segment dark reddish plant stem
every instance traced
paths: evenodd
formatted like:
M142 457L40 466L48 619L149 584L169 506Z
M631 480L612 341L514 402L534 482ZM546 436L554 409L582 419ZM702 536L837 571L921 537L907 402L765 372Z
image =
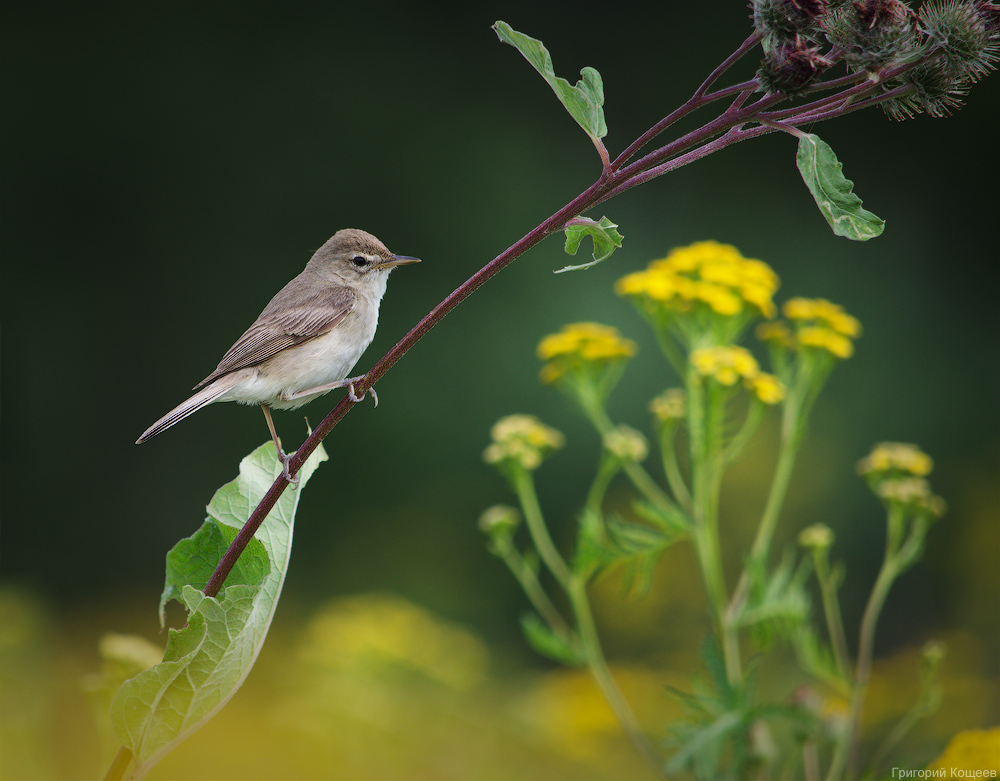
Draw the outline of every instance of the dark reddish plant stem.
M710 93L709 89L728 68L754 47L760 36L751 36L711 74L686 103L651 127L611 163L602 154L603 170L595 183L483 267L442 301L412 328L355 386L358 396L373 385L427 332L484 283L548 235L562 231L570 220L630 188L740 141L777 131L774 126L757 125L744 130L744 125L756 122L758 117L790 127L806 122L813 123L851 112L899 95L908 87L872 97L878 83L868 81L856 84L856 77L843 77L816 85L811 92L852 85L837 93L794 108L778 112L768 110L788 97L780 94L766 94L747 107L743 104L759 87L755 79ZM223 557L203 591L207 596L216 597L236 561L288 485L283 475L278 477L257 506ZM632 162L628 162L638 151L676 121L707 104L731 96L734 101L717 118ZM292 477L354 404L346 395L297 450L288 465ZM882 74L881 83L914 65L909 64Z

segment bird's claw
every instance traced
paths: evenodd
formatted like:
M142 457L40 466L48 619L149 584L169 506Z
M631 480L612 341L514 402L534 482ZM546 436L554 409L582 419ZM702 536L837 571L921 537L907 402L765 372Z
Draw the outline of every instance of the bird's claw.
M291 474L289 467L290 462L293 456L286 454L282 451L278 450L278 456L279 460L282 464L282 473L287 482L294 486L297 486L299 482L299 478Z
M347 385L348 389L348 396L353 403L360 403L365 397L365 395L370 393L373 399L374 405L376 408L378 405L378 396L373 387L369 387L360 395L357 394L354 386L354 382L350 381Z

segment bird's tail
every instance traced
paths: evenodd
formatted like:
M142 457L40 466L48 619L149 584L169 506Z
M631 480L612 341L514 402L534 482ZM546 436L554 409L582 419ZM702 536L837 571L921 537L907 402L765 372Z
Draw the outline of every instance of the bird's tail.
M136 444L140 444L153 437L207 405L217 400L230 389L230 383L216 381L199 391L165 415L150 427L136 440Z

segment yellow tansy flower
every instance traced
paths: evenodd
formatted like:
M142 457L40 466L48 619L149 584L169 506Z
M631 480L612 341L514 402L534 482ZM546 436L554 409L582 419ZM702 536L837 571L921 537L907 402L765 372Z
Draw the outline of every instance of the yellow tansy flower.
M795 347L795 341L790 329L786 323L782 321L773 321L771 322L764 322L757 326L756 333L758 339L767 343L771 343L790 348Z
M761 372L752 378L748 379L748 385L762 402L771 405L776 404L783 400L785 396L785 386L773 375Z
M621 278L616 285L617 294L633 297L649 311L650 305L661 304L671 311L688 311L693 304L703 303L716 314L728 317L742 314L748 305L765 317L773 317L775 312L772 296L779 284L778 276L762 261L744 258L735 247L712 241L705 241L674 249L667 257L652 261L646 269Z
M858 320L844 311L842 307L825 299L792 298L783 305L783 314L790 320L805 321L812 321L846 337L857 338L861 333L861 325Z
M916 476L922 477L930 474L933 468L933 459L915 445L906 443L884 442L876 445L870 454L859 462L857 468L859 472L864 475L875 473L904 472Z
M628 358L635 354L636 346L634 342L621 336L617 329L596 323L586 322L566 325L559 333L546 336L538 345L537 354L540 359L547 361L541 372L541 380L546 383L553 382L572 370L588 364L601 363L608 363Z
M847 337L828 328L819 326L806 326L800 328L797 333L797 339L799 344L804 347L813 347L826 350L837 358L846 359L852 356L854 349L853 342Z
M655 398L649 403L649 408L658 421L663 422L681 420L686 416L686 396L684 390L679 388L671 388Z
M740 378L755 378L759 372L759 366L755 358L744 348L737 346L716 346L707 348L701 348L692 352L690 356L691 365L701 376L712 377L722 384L728 386L734 385Z
M757 308L765 318L773 318L776 313L775 305L772 300L772 295L775 288L759 283L742 283L739 288L739 294L743 299Z
M798 538L798 543L803 547L808 548L827 549L831 547L834 540L834 533L829 527L821 523L816 523L800 531Z
M564 436L558 431L545 425L536 417L529 415L510 415L499 420L491 429L492 444L484 451L483 457L486 462L492 464L515 463L529 470L537 469L542 460L553 451L562 447L564 443Z
M978 729L959 732L950 742L941 756L928 766L928 771L938 773L941 777L946 777L983 778L995 778L1000 776L1000 726L987 729Z
M603 441L605 448L622 461L633 462L641 462L648 456L648 444L646 439L641 433L626 425L619 425L604 436Z

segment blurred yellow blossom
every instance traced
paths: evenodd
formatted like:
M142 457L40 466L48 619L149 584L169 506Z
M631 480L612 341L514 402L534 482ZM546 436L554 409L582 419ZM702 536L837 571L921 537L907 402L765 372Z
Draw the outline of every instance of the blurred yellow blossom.
M694 350L689 357L692 366L698 374L716 379L721 385L732 386L741 378L754 378L759 372L759 366L756 360L750 352L744 348L737 346L716 346Z
M102 664L100 672L85 676L83 680L83 689L97 697L105 709L110 706L111 699L124 681L161 662L163 658L163 648L140 636L115 633L105 633L99 640L99 652Z
M683 389L677 388L671 388L653 399L649 405L649 409L657 420L662 423L684 419L686 412L686 395Z
M845 312L841 306L824 299L793 298L785 303L782 310L785 317L791 320L801 320L816 321L823 324L835 332L847 337L856 338L861 335L861 324L857 319Z
M989 729L966 730L955 735L940 757L930 764L927 770L947 777L984 778L995 778L1000 776L1000 726Z
M512 462L530 470L536 469L547 455L564 445L564 437L560 432L543 424L538 418L530 415L512 415L500 419L491 429L492 444L488 446L483 455L485 462L492 464Z
M631 357L636 351L635 343L621 336L616 328L592 322L567 324L560 332L544 337L537 347L537 357L547 362L541 373L541 380L546 383L551 383L568 373L587 364L607 364Z
M774 317L775 311L772 297L779 284L778 277L768 265L759 260L744 258L735 247L712 241L703 241L672 250L667 257L651 262L646 269L625 276L616 282L616 293L632 297L649 311L659 306L678 312L687 312L700 303L719 315L732 317L745 311L747 305L764 317Z
M915 445L904 443L884 442L876 445L869 455L859 461L856 468L859 474L864 477L875 494L885 503L900 506L909 511L926 513L935 518L944 515L946 508L944 500L932 493L929 484L925 478L933 469L933 460Z
M853 342L846 337L828 328L816 326L807 326L799 329L797 333L798 343L804 347L812 347L826 350L837 358L845 359L852 356L854 349Z
M874 489L877 496L886 502L902 505L911 510L925 511L934 517L941 517L945 512L946 508L944 499L931 493L929 482L925 479L919 477L886 478L878 482Z
M693 351L690 356L691 365L699 375L706 377L711 377L721 384L727 386L735 385L740 379L764 404L775 404L783 400L785 393L784 385L773 375L760 371L758 362L748 350L739 346L729 345L701 348Z
M792 298L784 304L782 311L784 316L795 323L794 337L783 323L758 329L758 337L773 344L791 347L797 345L801 347L823 350L840 359L850 358L854 351L853 340L860 336L862 329L859 321L844 311L842 307L824 299Z
M834 534L831 528L819 522L801 530L798 536L798 543L804 548L827 549L831 547L834 539Z
M766 343L774 344L790 348L795 346L795 341L787 324L781 321L763 322L757 326L756 333L758 339Z
M761 372L752 378L748 379L747 383L759 400L766 404L772 405L778 403L784 399L785 395L785 387L775 376L767 373Z
M418 672L453 689L466 690L480 684L487 672L488 652L481 640L460 625L450 623L397 595L374 593L333 600L321 608L309 623L298 651L300 661L320 669L352 671L355 675L367 671L398 669Z
M927 476L933 470L933 459L915 445L906 443L884 442L876 445L870 454L860 461L857 466L858 472L863 475L877 472L882 473L900 472L920 476Z
M520 522L520 514L518 510L508 505L496 504L483 511L479 518L479 529L490 534L499 529L514 529Z
M610 431L604 436L603 441L605 448L622 461L635 462L642 462L648 456L648 444L646 439L641 433L626 425L619 425Z

